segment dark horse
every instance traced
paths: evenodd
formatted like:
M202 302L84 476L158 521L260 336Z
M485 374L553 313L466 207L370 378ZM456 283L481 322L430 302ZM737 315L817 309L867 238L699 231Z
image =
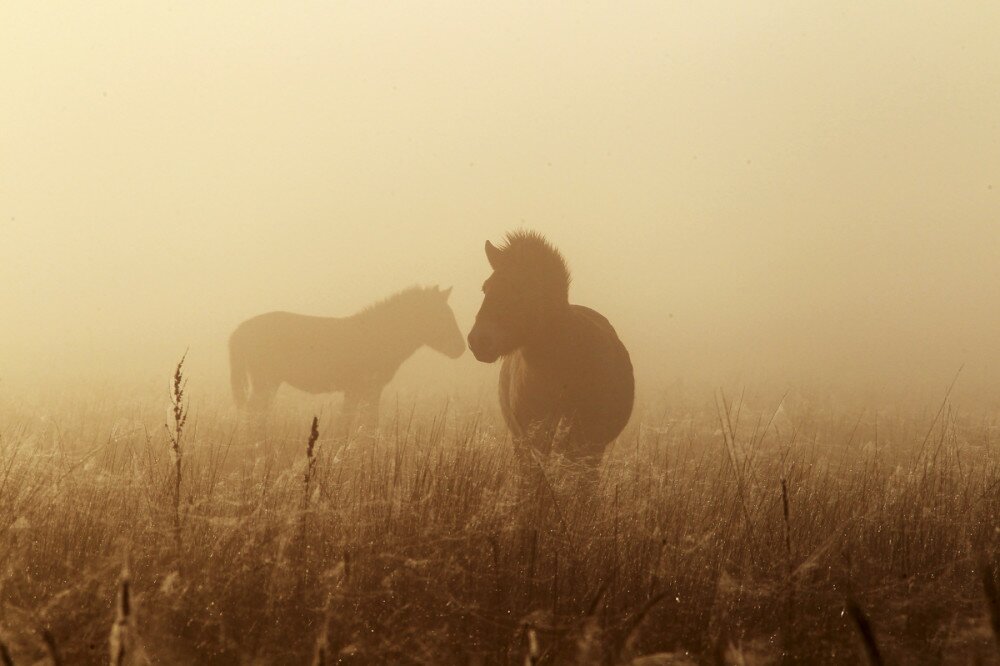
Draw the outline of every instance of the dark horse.
M621 433L631 414L634 398L634 378L629 354L606 317L589 308L568 303L569 271L560 253L536 232L517 232L507 235L504 247L496 247L487 241L484 249L493 272L483 285L484 299L468 338L469 347L480 362L491 363L504 356L499 379L500 406L508 427L518 442L526 442L542 453L554 450L574 460L598 463L607 445Z
M232 393L237 405L260 409L267 408L282 382L311 393L343 391L345 395L339 430L346 430L359 410L366 413L373 425L377 424L377 409L381 392L403 362L424 345L452 358L458 358L465 350L464 340L447 300L451 290L434 287L405 290L351 316L342 318L309 316L284 312L269 312L241 322L229 339ZM252 386L249 401L246 394Z

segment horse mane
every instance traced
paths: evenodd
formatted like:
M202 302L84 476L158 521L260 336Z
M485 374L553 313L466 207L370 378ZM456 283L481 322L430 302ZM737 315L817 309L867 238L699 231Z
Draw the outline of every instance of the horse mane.
M563 298L568 299L568 292L571 279L570 272L565 260L559 251L539 233L531 230L518 230L506 234L503 245L499 248L502 254L504 264L516 266L517 270L527 272L536 277L539 282L552 288Z
M407 310L425 304L433 294L437 294L439 290L435 287L425 287L414 285L382 299L368 306L357 312L356 316L364 316L374 314L379 314L389 311Z

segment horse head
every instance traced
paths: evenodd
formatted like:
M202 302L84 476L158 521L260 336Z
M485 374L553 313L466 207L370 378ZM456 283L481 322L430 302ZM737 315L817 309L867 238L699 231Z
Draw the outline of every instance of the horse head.
M469 347L479 362L490 363L517 350L545 328L546 322L553 313L563 311L568 305L569 274L563 257L538 233L521 231L506 235L506 245L499 248L486 240L485 253L493 272L483 285L484 299L468 338Z
M447 302L451 292L452 288L442 290L438 287L433 287L428 303L429 311L429 316L426 321L425 344L436 351L450 358L459 358L465 351L465 341L452 309Z

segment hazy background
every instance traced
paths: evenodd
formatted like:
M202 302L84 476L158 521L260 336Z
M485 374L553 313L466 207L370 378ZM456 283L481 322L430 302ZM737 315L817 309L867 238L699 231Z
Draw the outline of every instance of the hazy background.
M0 391L92 381L161 382L187 346L191 371L201 385L224 386L226 337L239 320L272 308L340 316L413 283L454 285L453 302L462 330L470 328L488 270L481 245L520 225L542 231L563 250L575 275L570 298L607 313L630 347L644 390L683 382L838 385L879 391L940 391L964 362L962 389L989 394L1000 378L1000 3L795 3L377 3L125 2L47 3L3 1L0 10ZM397 387L455 387L492 381L497 369L423 352L402 371Z

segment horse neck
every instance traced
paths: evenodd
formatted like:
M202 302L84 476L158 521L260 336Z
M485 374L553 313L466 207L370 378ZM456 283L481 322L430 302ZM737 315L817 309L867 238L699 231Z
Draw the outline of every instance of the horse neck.
M386 303L356 315L370 333L369 343L379 348L386 356L386 361L401 363L424 344L416 332L418 328L410 317L405 316L394 303Z

